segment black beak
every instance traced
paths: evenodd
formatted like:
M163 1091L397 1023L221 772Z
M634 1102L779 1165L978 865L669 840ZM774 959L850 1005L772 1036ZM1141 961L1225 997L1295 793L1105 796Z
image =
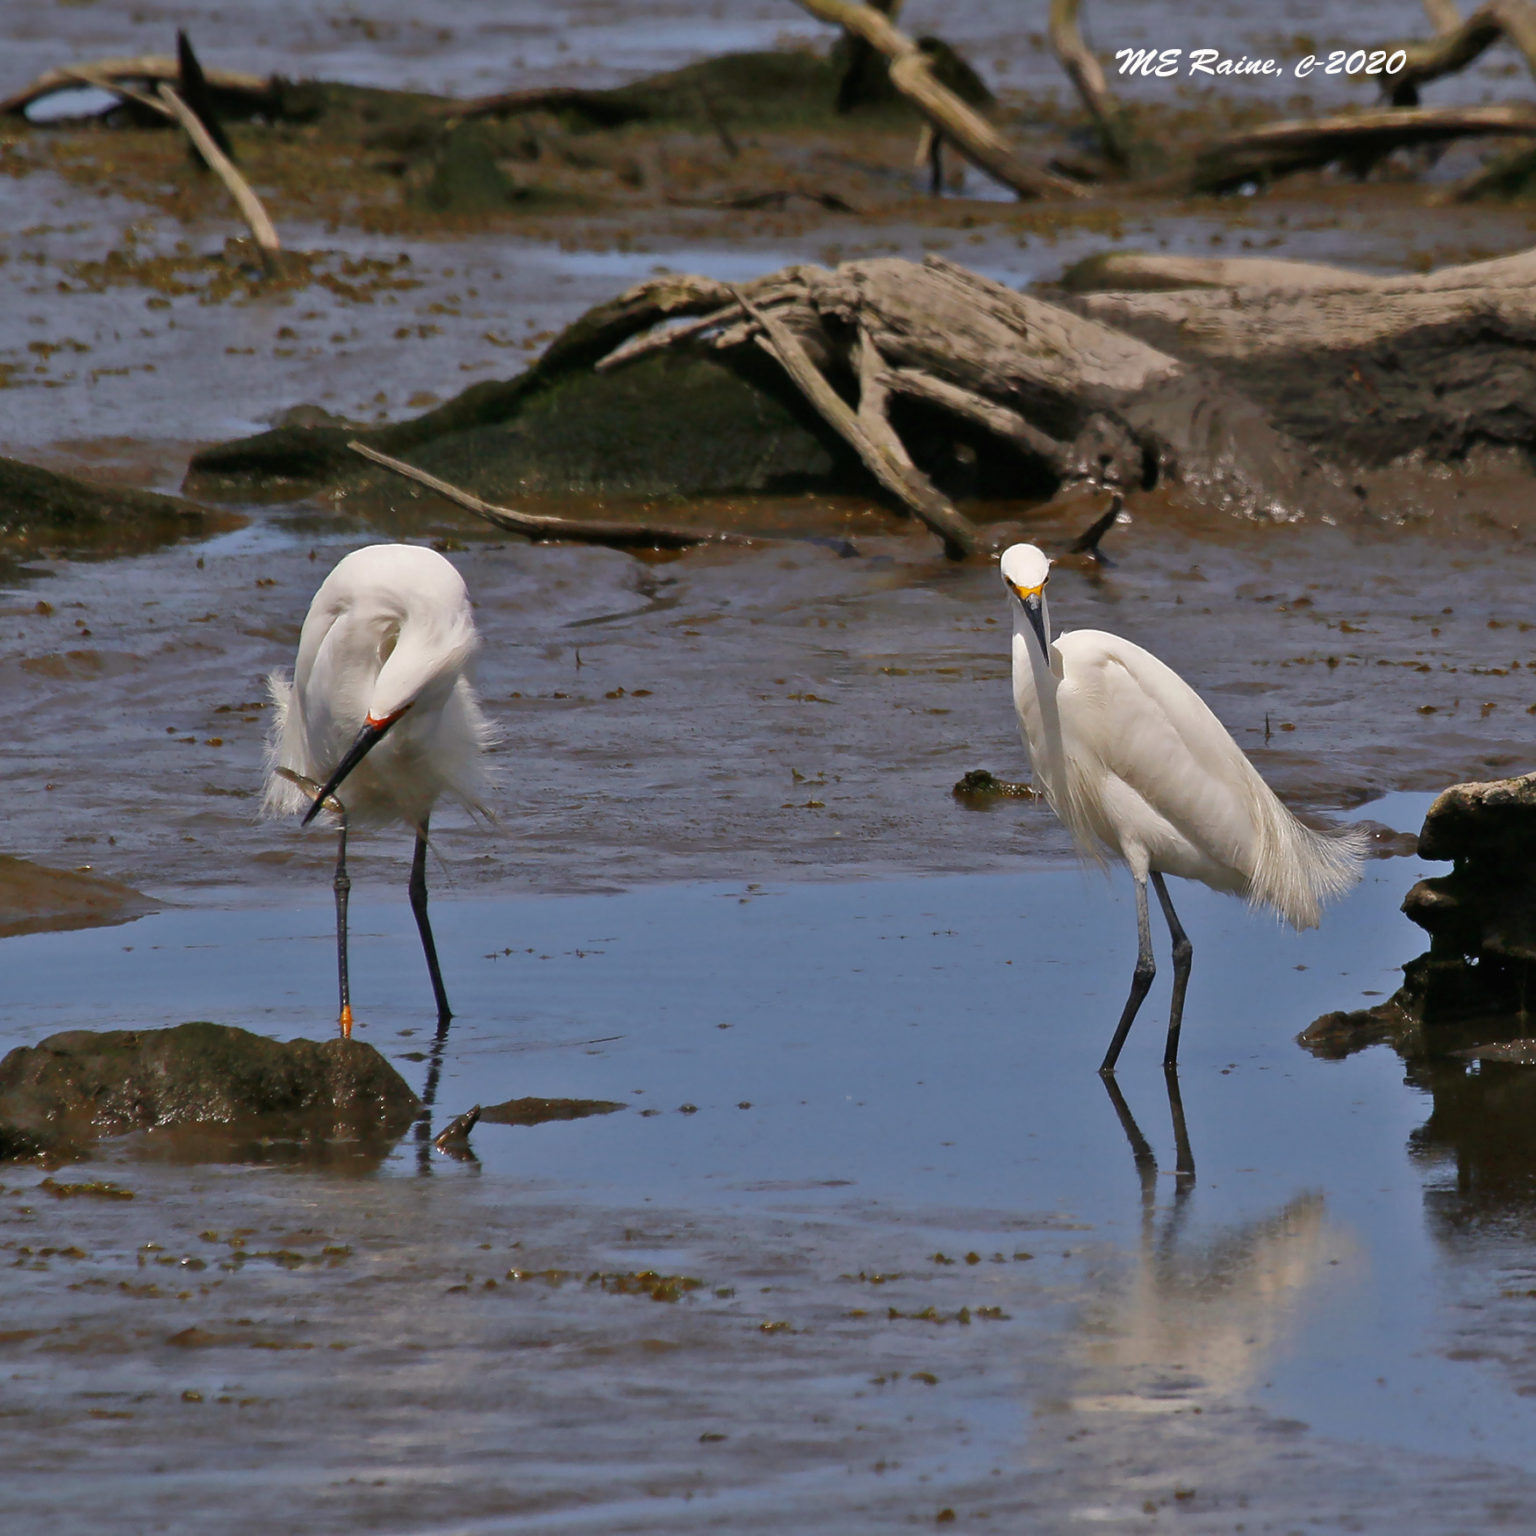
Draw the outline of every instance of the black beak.
M1042 655L1049 658L1049 641L1045 631L1042 609L1042 597L1038 590L1021 596L1020 600L1026 617L1039 641Z
M398 716L394 716L382 724L365 723L338 765L314 799L301 824L306 827L319 812L325 801L382 738Z

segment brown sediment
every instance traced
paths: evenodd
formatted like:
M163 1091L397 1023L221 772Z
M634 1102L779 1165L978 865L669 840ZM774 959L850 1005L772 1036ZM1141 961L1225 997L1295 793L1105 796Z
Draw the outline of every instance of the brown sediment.
M157 909L156 901L131 887L86 871L48 868L14 856L0 854L0 937L122 923Z

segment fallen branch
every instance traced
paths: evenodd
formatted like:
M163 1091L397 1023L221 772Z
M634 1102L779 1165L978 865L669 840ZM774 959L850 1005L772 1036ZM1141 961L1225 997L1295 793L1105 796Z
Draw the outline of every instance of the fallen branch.
M943 541L946 557L959 561L975 552L977 544L974 528L912 463L883 416L872 431L871 420L855 413L833 389L789 328L772 313L751 303L739 290L732 290L743 310L762 330L757 343L782 366L813 407L852 448L881 485L891 492Z
M1531 73L1536 77L1536 6L1529 0L1491 0L1463 21L1452 6L1441 15L1432 15L1438 36L1406 46L1406 65L1394 75L1378 77L1395 107L1417 105L1419 88L1433 80L1464 69L1498 41L1506 39L1522 54Z
M1048 26L1051 45L1089 114L1093 118L1105 159L1120 171L1128 167L1130 158L1118 111L1111 95L1101 66L1083 39L1078 23L1079 0L1051 0Z
M17 92L0 100L0 115L20 114L36 102L58 92L76 87L82 74L87 72L94 77L90 82L105 90L113 88L101 82L175 83L181 78L178 60L169 56L148 55L144 56L109 58L83 64L51 69ZM210 69L204 72L207 83L215 90L268 100L272 93L272 81L261 77L226 70Z
M202 159L224 184L251 230L269 273L277 272L282 247L275 228L256 194L218 145L203 123L171 85L163 83L158 86L158 96L179 122Z
M1191 167L1141 185L1139 190L1151 194L1220 193L1244 184L1320 167L1339 159L1374 158L1400 147L1441 142L1464 136L1536 136L1536 105L1513 104L1461 106L1432 109L1392 108L1309 121L1287 121L1240 134L1203 149Z
M598 361L595 365L596 372L606 372L709 331L743 314L739 303L734 300L727 305L668 329L635 336ZM758 301L764 305L780 305L803 301L807 294L803 285L787 284Z
M960 386L915 369L896 368L881 374L881 382L893 392L928 403L983 428L1027 454L1041 459L1058 478L1066 479L1072 470L1070 449L1023 419L1016 411Z
M556 540L591 543L620 548L686 549L701 544L756 545L764 540L727 532L690 529L678 525L612 520L575 520L555 516L524 513L491 503L400 460L353 439L347 446L363 457L403 477L420 484L496 526L538 542Z
M849 35L860 38L888 58L891 83L907 97L938 134L950 141L972 163L1023 198L1086 197L1089 193L1080 184L1020 160L1010 143L992 125L935 78L928 59L916 42L893 26L889 19L874 7L851 0L797 0L802 7L821 20L842 27Z

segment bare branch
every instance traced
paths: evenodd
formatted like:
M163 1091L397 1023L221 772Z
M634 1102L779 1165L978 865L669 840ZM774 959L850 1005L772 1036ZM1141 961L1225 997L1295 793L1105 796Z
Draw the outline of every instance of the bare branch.
M103 59L84 64L48 70L22 89L0 100L0 115L21 113L38 100L76 85L81 74L86 71L96 78L88 82L104 89L110 88L100 82L109 80L117 82L133 81L175 83L180 77L178 60L169 56L146 55ZM272 95L272 82L266 78L225 70L209 69L205 71L206 82L216 90L263 98Z
M1119 112L1110 93L1102 68L1083 38L1078 23L1079 0L1051 0L1049 15L1049 35L1052 47L1082 101L1095 123L1105 158L1122 171L1129 163L1128 147L1119 125Z
M979 168L1022 197L1087 197L1088 191L1079 184L1021 160L1007 140L992 125L935 78L927 58L913 39L897 29L886 16L871 6L851 0L797 0L802 7L821 20L837 25L871 45L890 61L890 81L942 135Z
M615 520L578 520L519 512L484 500L403 461L394 458L354 439L347 445L352 451L395 473L424 486L496 526L538 542L554 540L591 543L623 548L637 547L683 549L702 544L753 545L766 541L739 534L686 528L676 525Z
M253 234L269 272L276 271L281 251L281 245L274 227L257 195L219 147L204 125L171 85L161 83L158 88L159 97L181 125L201 157L225 185Z
M977 543L974 528L913 465L888 425L878 438L827 382L792 332L781 320L751 303L739 290L733 290L742 308L763 330L757 343L779 362L819 414L847 441L877 480L943 540L946 555L952 559L963 559L975 551Z

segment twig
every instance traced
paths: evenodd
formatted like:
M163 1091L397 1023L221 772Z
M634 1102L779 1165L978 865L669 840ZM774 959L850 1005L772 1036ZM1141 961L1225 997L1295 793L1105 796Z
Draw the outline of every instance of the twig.
M225 185L253 234L269 274L276 274L282 248L276 231L261 202L244 178L219 148L203 124L170 84L160 83L157 94L184 129L198 153Z
M935 128L978 167L1022 197L1085 197L1089 194L1081 185L1020 160L1010 143L991 124L935 78L926 56L914 40L896 28L885 15L871 6L850 0L798 0L799 4L817 18L843 28L887 57L891 82Z
M885 440L878 442L861 419L832 388L793 333L777 317L751 303L738 289L731 289L745 313L762 328L757 343L782 366L819 414L848 442L880 484L900 500L943 541L946 557L961 560L976 551L977 542L974 528L913 465L887 423Z
M634 337L597 362L594 371L604 372L632 362L641 357L659 351L708 331L741 314L740 304L733 302L719 309L668 329ZM801 285L787 285L757 301L763 305L776 305L804 300L808 291Z
M523 535L534 541L561 540L601 544L616 547L688 548L700 544L755 545L766 541L729 532L690 529L675 525L609 520L577 520L519 512L484 500L407 463L353 439L347 446L354 452L403 477L420 484L500 528Z
M77 82L117 96L154 112L172 122L176 121L174 112L158 98L126 85L104 73L97 66L81 65L61 68L57 73L71 82Z

